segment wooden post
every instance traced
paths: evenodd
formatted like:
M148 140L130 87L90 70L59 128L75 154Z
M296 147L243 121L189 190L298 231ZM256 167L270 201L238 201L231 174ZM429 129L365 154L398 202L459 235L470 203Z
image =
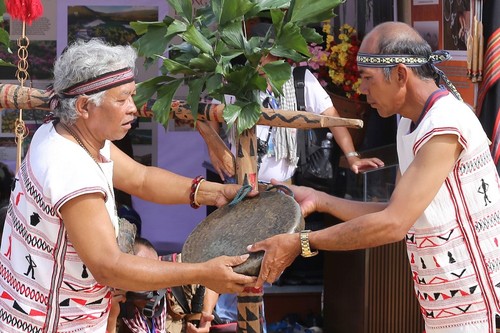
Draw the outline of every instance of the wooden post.
M236 162L236 179L238 184L245 185L251 185L253 189L257 189L258 185L257 170L257 144L256 129L255 126L245 131L237 137Z
M236 166L236 179L238 184L245 185L251 185L253 189L258 189L257 151L257 144L256 127L255 126L245 131L237 137ZM238 322L237 333L244 333L251 332L262 333L264 320L263 313L263 288L245 288L245 290L237 296L237 302Z
M237 295L238 324L237 333L245 333L254 332L259 333L263 332L264 319L263 308L263 288L246 288L244 292Z

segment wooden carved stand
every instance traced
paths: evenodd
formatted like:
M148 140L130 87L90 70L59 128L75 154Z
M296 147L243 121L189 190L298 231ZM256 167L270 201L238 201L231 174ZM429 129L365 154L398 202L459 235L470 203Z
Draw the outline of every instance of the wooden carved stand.
M257 143L255 126L243 132L237 139L236 159L211 127L202 122L206 120L215 120L222 123L224 105L206 104L200 103L197 118L197 128L207 144L222 158L229 158L235 161L236 177L238 184L250 184L254 189L258 189L257 164ZM313 128L343 126L354 128L361 128L363 124L362 120L317 115L312 113L290 110L277 110L262 108L262 114L257 124L279 127L306 128ZM42 90L9 84L0 84L0 109L17 109L49 111L49 94ZM238 333L249 332L261 333L263 321L262 312L263 290L259 289L249 288L242 293L238 295ZM192 120L193 116L190 109L184 101L173 101L171 106L172 110L171 114L172 118L182 120ZM154 101L150 101L138 110L138 117L152 117L154 113L150 110Z

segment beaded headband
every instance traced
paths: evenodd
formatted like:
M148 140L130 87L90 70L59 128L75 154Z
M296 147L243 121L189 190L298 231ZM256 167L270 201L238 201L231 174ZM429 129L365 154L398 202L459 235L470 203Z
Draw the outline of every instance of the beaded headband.
M96 77L79 82L65 89L57 95L54 92L50 99L49 107L53 110L57 107L61 98L70 98L82 95L91 95L134 81L134 73L132 69L128 67L102 74Z
M378 54L358 53L357 58L357 65L361 67L384 68L388 68L393 67L399 64L403 64L409 67L418 67L427 64L429 64L434 71L438 74L439 78L443 80L446 85L457 99L462 100L461 96L455 87L442 70L436 67L435 64L451 59L449 52L443 50L439 50L434 52L428 57L414 55L384 54Z

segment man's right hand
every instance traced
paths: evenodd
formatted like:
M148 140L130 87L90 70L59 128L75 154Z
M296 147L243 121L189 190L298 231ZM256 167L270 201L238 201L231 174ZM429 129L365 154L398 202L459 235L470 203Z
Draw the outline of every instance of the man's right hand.
M257 277L253 277L240 274L234 272L233 267L243 263L248 259L249 254L238 256L221 256L210 260L202 264L203 274L204 272L203 280L199 283L220 294L225 293L237 293L242 292L245 287L253 286L257 282Z
M271 185L283 185L289 188L293 192L294 198L301 207L302 216L306 217L312 213L316 212L318 207L317 203L319 200L318 195L321 193L310 187L302 186L291 185L281 182L280 182L275 179L271 179Z

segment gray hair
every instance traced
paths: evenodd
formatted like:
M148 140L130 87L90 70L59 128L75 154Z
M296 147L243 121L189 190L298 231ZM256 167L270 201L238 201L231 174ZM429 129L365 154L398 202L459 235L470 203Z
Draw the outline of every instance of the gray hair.
M432 50L430 46L424 38L422 38L418 32L406 24L399 22L387 22L380 24L377 28L378 36L376 44L376 53L382 55L408 55L421 56L428 59L432 54ZM410 70L414 72L416 76L422 79L434 79L436 74L429 64L425 64L418 67L410 67ZM390 73L393 67L383 68L384 76L386 80L390 80ZM373 34L373 30L368 34Z
M380 54L391 54L395 55L402 54L400 55L409 54L429 58L432 52L432 50L428 43L424 40L421 41L407 38L391 40L381 38L379 46ZM410 70L413 71L415 75L421 79L434 79L435 73L428 63L417 67L410 67ZM388 68L383 68L384 76L389 81L391 70L395 67L390 67Z
M60 96L65 89L78 83L112 71L128 67L135 71L135 63L137 56L136 51L130 46L112 46L96 38L88 41L79 40L67 47L67 48L56 61L54 65L54 78L53 85L54 93ZM55 116L60 118L62 123L71 124L77 120L76 105L77 97L71 98L61 98L59 102L59 106L53 110ZM99 106L106 91L89 95L91 101Z

